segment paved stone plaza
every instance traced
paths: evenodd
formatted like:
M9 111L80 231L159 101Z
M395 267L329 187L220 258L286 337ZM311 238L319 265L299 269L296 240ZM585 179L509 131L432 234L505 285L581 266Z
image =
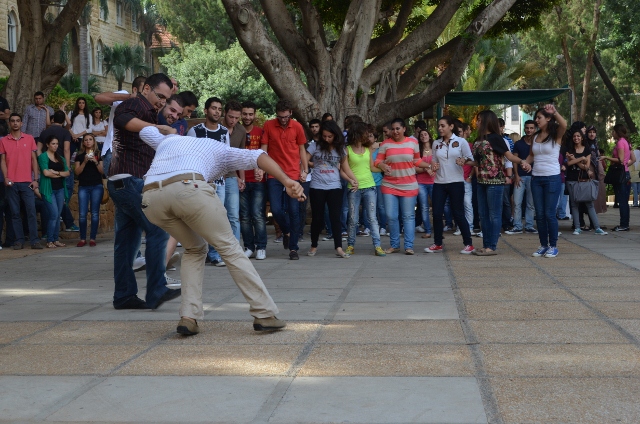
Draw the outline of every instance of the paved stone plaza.
M306 257L309 241L301 242L301 260L289 262L286 251L270 237L266 261L253 261L281 310L280 316L290 323L284 332L254 333L248 307L225 268L206 267L204 294L206 317L199 335L187 338L176 335L179 299L165 304L157 311L117 311L112 308L112 241L100 240L97 248L69 248L41 251L0 250L0 422L9 422L298 423L486 423L558 422L585 423L640 423L640 211L632 209L632 232L599 237L589 233L571 236L570 221L561 221L560 256L555 259L530 257L539 244L536 235L503 236L496 257L460 256L461 239L447 233L444 254L421 253L431 240L416 238L416 257L396 254L381 258L373 256L370 237L357 237L356 254L347 260L334 257L332 242L321 242L318 256ZM618 210L612 209L600 219L610 229L618 221ZM144 285L144 272L136 274Z

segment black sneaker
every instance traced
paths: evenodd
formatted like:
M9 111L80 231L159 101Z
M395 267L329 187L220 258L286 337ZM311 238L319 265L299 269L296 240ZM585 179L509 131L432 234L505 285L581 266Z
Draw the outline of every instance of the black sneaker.
M521 234L523 233L522 229L519 229L515 227L505 231L506 234L510 235Z
M114 309L118 310L127 309L149 309L146 304L146 302L136 296L132 296L125 301L117 304L113 303Z
M181 294L181 289L168 289L166 293L161 297L155 307L154 307L150 309L155 309L159 308L162 304L166 302L174 299L180 296Z
M286 251L287 250L289 249L289 245L290 237L289 235L283 234L283 241L282 239L283 247Z
M290 251L289 256L290 260L299 260L299 257L297 251Z
M614 227L612 231L621 232L625 231L629 231L629 227L625 227L618 226Z

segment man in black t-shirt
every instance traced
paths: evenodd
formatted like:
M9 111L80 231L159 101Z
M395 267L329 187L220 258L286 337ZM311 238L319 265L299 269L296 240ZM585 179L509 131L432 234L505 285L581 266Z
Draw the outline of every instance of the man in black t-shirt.
M8 102L5 98L0 96L0 137L6 136L9 131L7 121L11 113L10 107Z

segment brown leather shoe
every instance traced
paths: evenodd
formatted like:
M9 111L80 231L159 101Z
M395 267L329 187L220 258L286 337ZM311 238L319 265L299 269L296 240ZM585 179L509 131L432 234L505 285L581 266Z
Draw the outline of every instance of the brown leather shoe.
M189 336L190 335L194 335L199 333L199 328L196 320L181 318L178 324L177 329L177 333L180 334Z
M286 327L286 322L277 318L277 317L273 316L268 318L255 318L253 325L255 331L260 331L279 330Z

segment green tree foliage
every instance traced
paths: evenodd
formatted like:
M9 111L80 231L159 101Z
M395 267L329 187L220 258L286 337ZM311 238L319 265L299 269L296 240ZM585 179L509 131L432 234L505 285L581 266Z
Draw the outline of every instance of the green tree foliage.
M122 90L122 85L126 77L127 71L131 71L134 76L145 74L149 69L144 63L144 49L140 46L131 46L127 44L116 44L113 47L105 46L103 52L103 65L105 75L112 74L118 83L118 90Z
M174 50L159 60L167 68L168 73L180 81L181 89L193 91L198 97L201 105L211 96L220 97L224 102L234 99L242 102L249 100L255 102L264 114L273 114L277 98L269 85L246 55L241 46L236 42L228 49L220 51L212 41L206 41L201 43L184 44L182 51Z
M65 89L69 93L82 93L81 80L79 75L75 74L67 74L61 79L59 83L61 87ZM88 94L94 95L102 91L100 88L99 83L96 77L92 75L88 79Z
M228 49L236 40L235 34L224 8L219 0L153 0L158 11L165 21L169 32L183 43L191 43L208 41L214 43L218 50Z
M615 48L620 59L624 60L631 64L631 72L637 75L640 71L640 7L636 1L626 0L604 0L602 12L603 25L608 31L605 37L601 37L598 43L598 49L611 48Z

